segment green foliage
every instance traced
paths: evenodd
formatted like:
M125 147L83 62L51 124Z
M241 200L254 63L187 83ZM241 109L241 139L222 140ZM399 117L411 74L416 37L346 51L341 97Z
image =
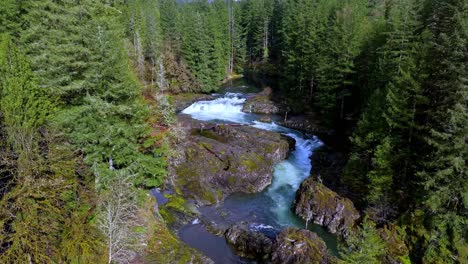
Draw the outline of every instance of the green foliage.
M430 263L446 262L453 263L466 259L466 233L466 219L462 216L467 210L465 196L467 174L462 168L466 167L466 76L466 67L463 62L467 60L466 43L466 15L461 15L466 7L459 1L441 2L435 3L427 0L423 5L417 1L401 0L385 6L385 16L386 26L385 41L382 45L379 62L381 81L375 83L376 90L370 98L353 137L353 152L347 166L345 182L354 184L357 191L360 185L367 189L367 200L373 207L389 199L400 205L399 212L410 212L416 208L421 208L426 216L426 221L405 220L415 231L408 240L413 247L412 258ZM352 178L357 174L358 180Z
M248 0L244 1L241 1L241 6L242 18L240 22L242 27L243 33L245 36L247 56L247 60L249 64L257 62L267 62L270 55L272 29L271 25L272 23L273 1L269 0L262 0L258 1L252 0Z
M367 219L366 218L362 224L362 228L357 230L348 238L347 237L346 246L341 246L340 251L340 263L347 263L358 264L362 263L375 264L381 263L381 258L385 255L386 251L384 243L381 238L377 231L373 222Z
M205 1L197 1L190 4L186 4L181 7L181 30L182 34L181 43L181 53L190 70L201 84L204 92L216 91L220 82L226 77L229 58L229 19L227 6L224 1L214 1L212 4Z
M21 19L20 21L21 15L20 17L22 6L22 1L12 0L3 0L0 9L0 34L17 35L20 27Z
M327 126L340 129L354 126L348 163L340 180L361 208L366 208L377 224L399 221L408 231L407 239L414 262L441 263L460 263L467 259L467 197L466 142L468 118L466 109L467 87L467 23L466 0L397 0L393 1L335 0L292 0L190 1L160 0L102 1L4 0L0 6L0 136L0 173L5 182L0 203L0 262L5 263L40 262L99 263L103 247L99 233L91 223L94 219L93 180L98 181L98 190L106 190L106 182L118 181L122 171L132 175L132 185L144 188L162 185L166 173L166 161L170 149L166 129L175 123L173 108L162 93L167 87L180 86L176 91L216 91L220 82L232 74L244 72L259 81L269 83L294 111L313 110L321 115ZM352 236L342 255L346 263L375 263L381 256L382 244L371 221L365 221L360 233ZM60 131L71 144L65 142L52 131ZM174 200L173 207L181 207L182 200ZM82 153L84 164L74 156ZM93 179L85 167L93 169Z
M354 61L361 50L361 47L367 32L367 1L351 1L331 9L330 17L328 23L328 29L320 45L321 49L317 59L318 62L316 66L317 92L314 104L325 116L331 122L337 117L343 120L344 116L345 99L350 96L353 84L353 75L355 71Z
M36 78L31 70L26 58L16 47L12 40L5 36L0 43L0 110L3 115L3 120L6 126L12 128L26 128L24 129L36 128L44 124L48 117L49 113L53 110L53 106L50 100L44 92L37 84Z
M119 6L110 6L93 2L86 5L69 2L58 3L45 1L40 3L35 2L28 5L29 11L25 19L30 25L22 35L22 39L29 52L34 70L40 77L39 84L51 94L59 97L62 104L62 109L55 119L55 123L62 128L72 140L76 147L86 154L85 161L99 171L99 175L107 175L111 166L119 169L128 168L136 175L134 184L150 187L159 185L165 175L165 163L164 158L157 156L151 148L145 149L140 145L149 133L149 127L144 123L149 112L143 101L138 98L141 88L129 70L128 58L123 44L124 28L119 19ZM139 20L146 18L146 22L137 23L139 30L132 33L155 34L156 13L154 17L139 17ZM144 37L144 56L151 56L155 59L159 48L158 44ZM53 19L66 26L49 31L49 19Z
M140 0L128 1L126 12L128 26L128 30L127 34L133 45L134 59L136 62L135 68L138 70L138 74L143 83L157 84L160 89L165 89L164 76L160 66L162 63L162 40L163 34L161 26L161 22L158 1Z
M93 201L89 194L89 184L85 175L78 176L78 164L73 152L56 137L56 133L44 129L54 106L44 90L40 88L25 56L10 39L4 38L1 43L0 62L0 110L3 116L3 125L7 134L9 146L5 146L1 153L2 165L10 164L8 173L13 176L2 188L2 196L0 200L0 240L2 244L2 254L0 258L1 263L25 263L30 262L41 263L56 262L61 260L93 262L98 261L100 253L99 234L89 222L94 210L88 205Z

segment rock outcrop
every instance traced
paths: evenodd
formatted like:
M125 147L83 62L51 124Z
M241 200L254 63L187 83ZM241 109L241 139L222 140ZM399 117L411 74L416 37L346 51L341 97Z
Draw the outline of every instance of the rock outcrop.
M236 192L253 193L261 191L272 182L272 165L286 158L290 149L290 141L280 134L243 125L219 125L195 120L186 115L180 115L178 118L180 126L186 130L186 137L179 146L183 151L182 157L173 164L174 174L171 178L175 186L179 187L184 195L195 200L200 204L212 204L222 201L226 196Z
M310 221L323 226L331 233L340 235L343 237L347 237L359 216L359 212L355 208L351 200L341 197L337 194L320 183L311 178L310 178L302 183L298 191L293 205L293 209L296 214L306 221Z
M290 128L306 132L307 133L318 135L333 135L335 132L324 125L320 120L324 119L313 112L308 112L307 114L299 115L287 115L286 118L277 122L280 125Z
M274 243L271 262L274 264L289 264L306 263L323 264L334 263L334 259L328 255L327 248L325 242L314 233L308 230L293 228L284 229L278 236L275 245Z
M251 230L249 228L246 224L239 224L233 226L226 231L225 236L227 241L235 250L238 255L244 258L259 260L268 260L271 256L273 241L262 233Z
M279 114L283 112L277 104L271 100L271 95L272 93L271 88L265 88L263 91L248 98L245 103L243 107L242 111L247 113L264 114Z

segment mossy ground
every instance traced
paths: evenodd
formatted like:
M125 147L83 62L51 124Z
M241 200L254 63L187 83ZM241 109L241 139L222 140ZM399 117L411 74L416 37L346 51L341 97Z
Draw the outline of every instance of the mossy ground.
M155 215L153 210L153 206L156 201L154 199L150 199L142 212L143 217L147 222L146 226L147 241L147 245L145 253L145 260L151 263L169 264L202 263L207 263L206 258L194 249L189 247L178 239L167 227L163 220L162 222L161 216ZM173 205L177 207L181 206L183 200L177 198L173 200Z

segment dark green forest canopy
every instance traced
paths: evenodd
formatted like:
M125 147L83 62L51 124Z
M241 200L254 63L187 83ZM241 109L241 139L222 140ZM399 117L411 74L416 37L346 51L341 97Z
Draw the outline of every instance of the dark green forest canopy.
M53 262L99 263L106 259L107 233L99 225L105 199L125 184L131 184L133 190L142 190L163 185L167 173L167 161L175 136L175 113L166 95L188 92L199 93L215 92L223 81L241 74L258 84L271 86L275 96L294 113L315 112L328 127L349 138L349 147L346 151L346 165L340 174L339 185L367 217L358 233L350 239L342 251L342 257L347 263L380 262L382 249L375 228L397 224L404 232L411 259L415 263L463 263L468 261L468 211L467 140L468 130L467 97L468 27L467 2L463 0L197 0L188 1L168 0L59 1L2 0L0 7L0 216L0 263ZM376 247L364 247L371 242Z

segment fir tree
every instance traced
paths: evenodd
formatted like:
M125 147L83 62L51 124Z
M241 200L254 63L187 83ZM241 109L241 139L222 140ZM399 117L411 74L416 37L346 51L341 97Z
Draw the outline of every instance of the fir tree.
M358 230L347 239L346 246L340 247L340 263L351 263L355 264L366 263L374 263L376 264L381 263L381 259L385 252L385 246L375 227L375 224L370 221L365 219L362 225L362 228Z

